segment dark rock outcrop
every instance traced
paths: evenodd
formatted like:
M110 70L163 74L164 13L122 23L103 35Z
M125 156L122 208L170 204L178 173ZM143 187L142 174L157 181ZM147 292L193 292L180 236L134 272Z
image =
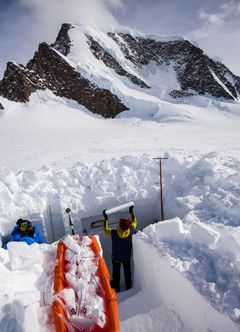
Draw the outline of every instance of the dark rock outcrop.
M156 41L153 39L138 37L134 37L129 34L119 33L121 34L110 33L109 34L119 46L127 59L140 68L148 64L152 61L159 65L164 64L168 65L172 64L176 72L177 76L182 92L186 93L190 90L194 90L198 94L203 95L208 94L218 98L235 99L240 92L239 85L240 78L231 73L225 66L214 61L207 56L203 51L186 40L180 40L165 42ZM218 83L214 74L225 85L227 89ZM227 72L230 78L230 79L225 78ZM172 95L177 97L177 94L172 93ZM237 82L233 85L232 81Z
M65 56L67 56L69 53L72 45L71 42L68 32L73 27L71 24L63 23L55 42L54 43L50 45L52 47L61 53Z
M194 95L195 94L184 91L180 90L173 90L168 94L172 97L176 99L178 98L182 98L194 96Z
M35 71L30 71L25 67L14 62L8 62L2 81L0 81L0 94L4 97L12 101L19 102L26 102L29 100L29 96L38 89L42 89L46 88L46 84L42 80Z
M82 76L61 57L55 50L45 43L41 43L38 50L35 54L32 60L29 61L26 67L9 62L3 79L0 83L0 91L2 96L14 101L27 102L31 93L39 89L49 89L56 95L77 101L80 104L84 106L94 113L98 113L105 117L114 117L119 113L127 109L116 96L106 89L101 89Z
M3 110L4 108L0 102L0 110Z

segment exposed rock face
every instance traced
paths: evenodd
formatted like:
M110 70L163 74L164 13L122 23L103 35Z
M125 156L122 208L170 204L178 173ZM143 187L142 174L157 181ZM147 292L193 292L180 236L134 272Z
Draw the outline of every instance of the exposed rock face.
M3 110L4 108L0 102L0 110Z
M113 69L118 75L127 77L128 78L135 84L136 84L143 88L150 88L146 85L147 84L137 77L129 73L116 61L112 55L103 48L102 48L98 42L94 40L91 36L87 35L88 40L89 42L90 48L95 56L98 60L102 60L105 64L107 66Z
M30 94L38 89L45 89L45 84L37 74L37 73L30 71L22 65L19 65L13 62L8 62L6 70L2 81L0 81L0 92L2 96L12 101L19 102L25 102L29 100Z
M72 44L71 43L70 36L69 38L68 31L74 27L70 24L64 23L61 28L55 42L54 43L50 45L52 47L64 55L67 56L67 54L69 54L71 47Z
M181 90L173 90L168 94L171 96L176 99L179 98L181 99L182 98L193 96L195 95L193 93L189 93L185 91Z
M118 34L110 33L109 35L116 41L127 58L137 66L142 67L149 64L152 61L160 65L172 63L177 75L177 77L181 87L179 94L173 93L171 95L176 97L181 96L190 90L195 90L199 95L209 94L215 97L221 97L229 99L237 98L238 93L240 93L239 84L240 78L231 73L224 65L212 60L199 48L195 46L188 41L184 40L165 42L161 42L146 38L134 37L129 34ZM217 82L212 73L212 70L216 75L222 81L229 91L229 93ZM229 79L226 78L226 73L229 77ZM235 84L234 84L230 81L235 81Z
M224 65L211 59L199 48L185 40L159 41L146 37L138 37L123 33L108 33L108 37L112 38L123 54L133 69L129 72L118 61L110 51L103 46L88 33L85 34L91 52L97 59L116 72L119 77L123 77L131 84L139 89L143 88L145 92L151 89L141 76L144 67L152 63L157 66L166 65L171 65L175 71L180 88L179 90L172 90L169 94L174 98L183 98L197 94L208 95L219 98L234 99L239 98L240 92L240 77L236 76ZM90 78L84 77L70 65L66 58L71 50L72 42L68 31L75 28L69 24L63 24L55 42L50 46L45 43L41 43L33 58L24 66L13 62L9 62L0 85L0 95L13 101L20 102L28 102L31 94L37 90L49 89L56 95L74 100L88 109L105 117L114 117L121 112L128 109L115 94L109 90L101 88L92 82Z
M46 87L53 91L56 95L70 99L76 100L80 104L84 106L93 112L98 113L106 117L114 117L119 113L127 109L120 101L117 97L108 90L99 88L83 77L61 57L50 47L45 43L40 44L38 52L35 54L33 59L27 65L28 69L38 74L44 81Z
M114 117L119 113L127 109L120 101L117 97L108 90L99 88L83 77L77 72L52 48L47 43L41 43L33 59L29 61L26 67L9 62L3 79L0 83L0 89L1 95L13 101L27 102L31 93L36 91L38 89L50 89L54 93L59 96L74 100L87 108L91 111L102 115L105 117Z

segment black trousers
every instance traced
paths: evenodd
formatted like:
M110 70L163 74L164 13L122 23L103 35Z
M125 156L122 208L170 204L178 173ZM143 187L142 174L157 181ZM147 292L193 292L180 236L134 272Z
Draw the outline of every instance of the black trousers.
M120 276L121 264L123 265L125 281L126 288L127 290L131 288L132 286L132 280L131 263L131 259L121 260L114 258L112 258L112 265L113 269L112 274L112 279L111 284L112 288L114 288L116 292L119 292L120 290Z

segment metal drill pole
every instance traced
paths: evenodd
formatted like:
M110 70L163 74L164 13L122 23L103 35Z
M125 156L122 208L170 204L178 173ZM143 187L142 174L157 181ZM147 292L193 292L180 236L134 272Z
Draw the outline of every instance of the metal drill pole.
M161 217L161 221L165 220L164 219L164 215L163 202L163 177L162 173L163 175L162 168L162 160L165 159L169 159L165 157L159 157L157 158L152 158L158 160L159 160L159 164L160 178L160 203Z
M54 231L53 222L52 213L51 206L50 203L48 207L49 211L49 218L51 227L52 237L52 242L55 242L55 238Z
M162 160L160 157L160 196L161 212L161 221L165 220L164 219L163 203L163 189L162 174Z

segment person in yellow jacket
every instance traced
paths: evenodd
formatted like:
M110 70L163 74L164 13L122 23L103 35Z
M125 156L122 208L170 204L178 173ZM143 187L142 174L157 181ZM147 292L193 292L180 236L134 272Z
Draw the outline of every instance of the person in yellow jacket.
M112 288L114 288L116 292L120 292L120 276L121 264L123 265L125 281L126 289L130 289L132 286L131 258L132 246L132 236L136 233L137 221L134 211L134 207L132 206L128 209L131 216L131 221L126 218L121 218L119 221L119 226L115 229L111 229L108 224L108 216L105 209L103 212L104 219L103 224L103 230L106 235L111 236L112 240L112 279L111 284Z

